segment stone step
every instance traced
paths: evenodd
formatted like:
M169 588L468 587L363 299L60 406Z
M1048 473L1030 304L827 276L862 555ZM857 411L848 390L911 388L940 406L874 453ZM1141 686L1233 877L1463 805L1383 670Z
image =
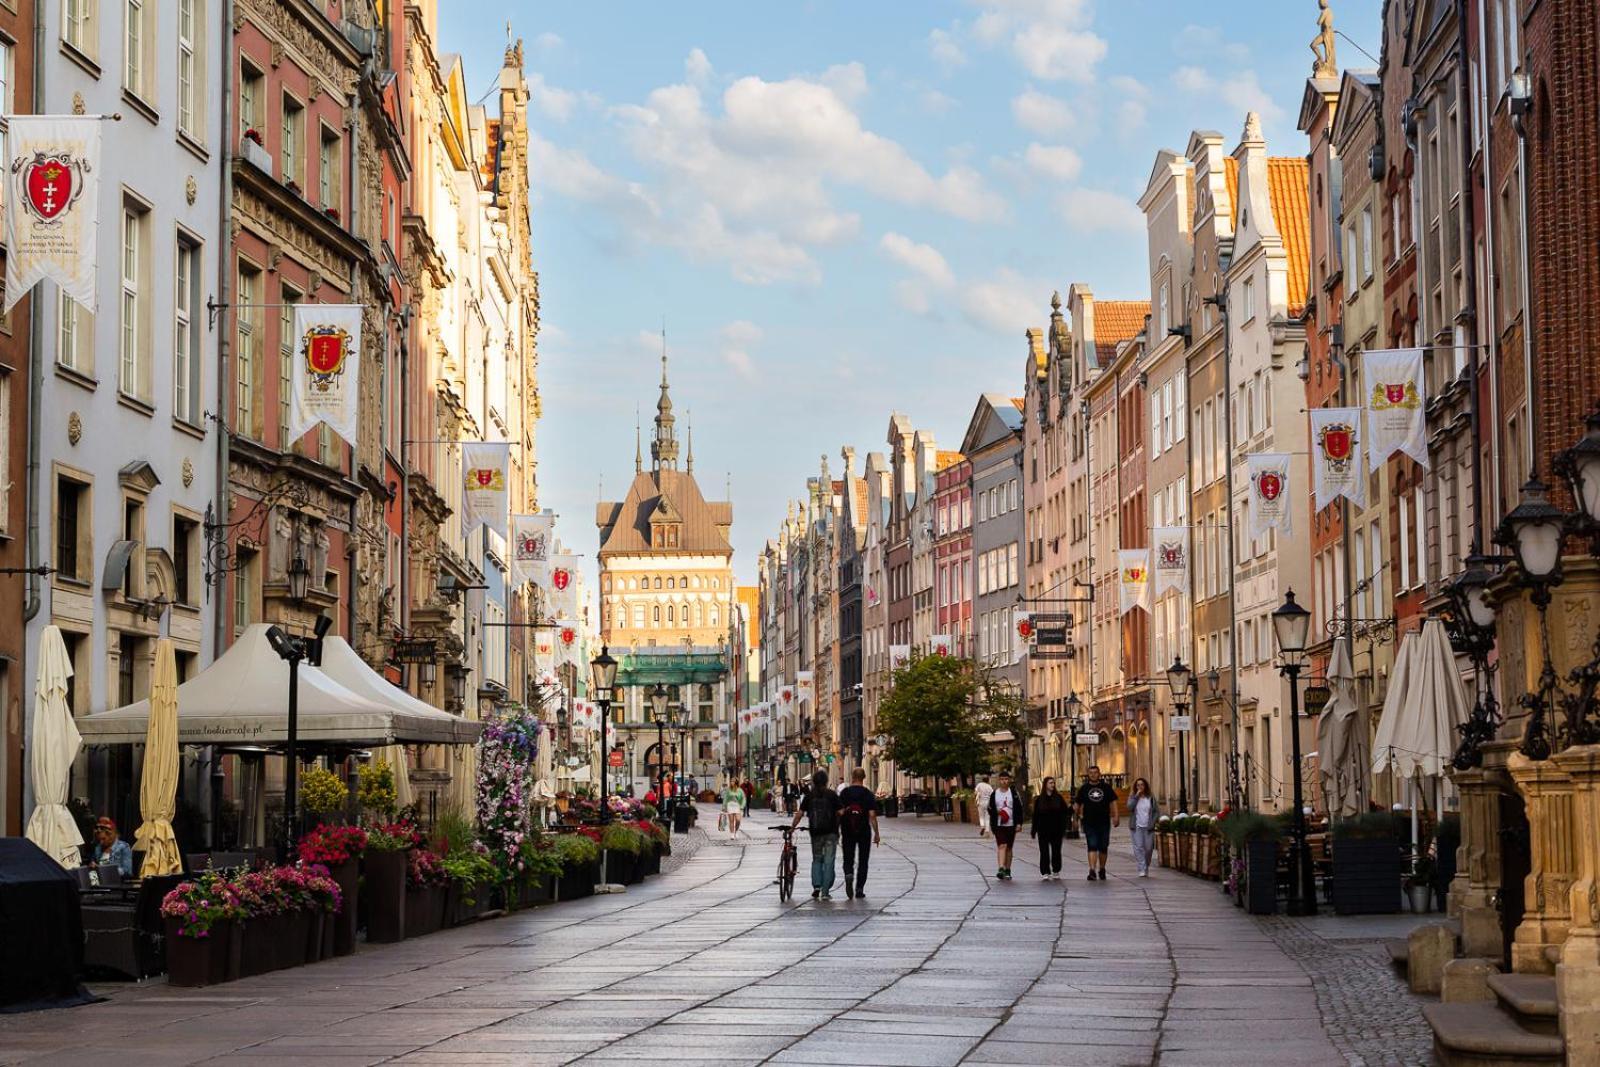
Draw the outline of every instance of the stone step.
M1499 1006L1481 1003L1436 1003L1423 1005L1422 1011L1434 1034L1434 1061L1437 1067L1528 1067L1533 1064L1560 1067L1564 1059L1564 1041L1558 1036L1534 1033L1522 1027L1514 1017Z
M1405 938L1393 938L1384 940L1384 945L1388 953L1391 962L1403 971L1407 966L1409 958L1409 941Z
M1532 974L1502 973L1488 976L1487 983L1489 987L1523 1027L1531 1032L1552 1035L1559 1034L1559 1017L1555 979L1551 976Z

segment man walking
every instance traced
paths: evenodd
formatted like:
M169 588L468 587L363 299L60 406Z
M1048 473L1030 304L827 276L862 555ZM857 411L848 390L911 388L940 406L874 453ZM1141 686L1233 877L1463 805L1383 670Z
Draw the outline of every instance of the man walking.
M797 827L803 817L809 817L809 829L812 853L811 875L813 887L812 899L831 900L830 892L835 876L835 858L839 840L839 795L829 787L827 772L819 770L813 775L811 788L796 810L791 828Z
M1116 807L1117 798L1114 786L1102 779L1098 765L1088 766L1086 780L1080 787L1074 801L1083 835L1087 846L1089 869L1088 880L1106 880L1105 870L1111 827L1120 823Z
M845 890L848 898L864 898L864 886L867 879L870 850L873 845L881 843L878 822L879 807L875 794L864 786L866 771L861 767L852 771L852 784L839 792L840 812L840 835L842 847Z
M1012 790L1009 772L1001 771L997 777L997 784L989 798L987 810L997 850L997 879L1002 880L1011 880L1011 863L1017 825L1023 818L1021 796Z
M987 775L983 775L980 779L974 790L975 805L978 813L980 838L988 835L990 824L989 802L995 788L990 784Z

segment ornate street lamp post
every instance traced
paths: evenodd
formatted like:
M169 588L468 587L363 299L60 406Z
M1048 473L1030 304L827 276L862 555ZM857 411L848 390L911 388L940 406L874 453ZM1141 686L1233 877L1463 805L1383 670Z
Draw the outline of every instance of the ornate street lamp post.
M1283 604L1272 613L1273 628L1281 659L1280 672L1288 678L1290 690L1290 729L1292 745L1292 795L1293 801L1292 842L1293 850L1288 913L1292 915L1314 915L1317 910L1312 860L1308 846L1303 791L1299 728L1300 710L1298 684L1311 621L1310 613L1296 602L1292 589L1288 590Z
M603 645L600 654L591 663L591 680L596 699L600 706L600 716L601 726L599 743L600 761L600 793L599 797L600 819L602 825L609 823L610 817L607 781L607 767L609 758L606 737L612 699L619 665L618 661L609 655L608 647Z
M1181 657L1177 657L1166 672L1175 710L1174 720L1182 720L1188 707L1193 679L1193 671L1182 663ZM1188 768L1185 738L1190 730L1178 728L1175 721L1175 731L1178 735L1180 791L1179 796L1179 810L1185 813L1188 809Z
M665 685L658 681L650 691L652 714L657 730L656 794L660 810L665 810L666 783L665 738L665 731L667 723L667 711L670 694Z
M1548 609L1552 599L1551 590L1562 582L1561 550L1566 514L1549 501L1549 487L1534 474L1522 487L1522 501L1506 515L1496 536L1498 542L1511 548L1518 566L1521 580L1538 612L1543 661L1536 691L1523 696L1520 702L1529 712L1521 746L1522 753L1532 760L1547 760L1552 752L1549 718L1558 686L1558 679L1551 656L1548 623Z

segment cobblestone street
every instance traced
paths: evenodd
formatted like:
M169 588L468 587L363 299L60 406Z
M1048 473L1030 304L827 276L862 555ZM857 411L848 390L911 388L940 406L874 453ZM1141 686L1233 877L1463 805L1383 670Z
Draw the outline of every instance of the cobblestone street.
M742 845L696 831L679 867L619 895L563 903L311 966L197 991L160 983L104 988L108 1001L69 1011L0 1018L0 1061L6 1064L260 1062L315 1064L591 1064L654 1060L687 1064L1018 1065L1258 1064L1341 1065L1427 1063L1427 1033L1413 999L1381 960L1378 942L1339 931L1340 920L1255 920L1228 904L1213 885L1159 869L1147 880L1130 877L1125 836L1117 835L1108 882L1087 884L1078 854L1072 854L1060 883L1042 882L1029 869L1034 850L1020 842L1014 883L994 880L992 848L969 827L928 820L884 820L884 845L874 851L868 900L809 901L803 844L800 901L780 906L770 880L777 852L776 816L761 815Z

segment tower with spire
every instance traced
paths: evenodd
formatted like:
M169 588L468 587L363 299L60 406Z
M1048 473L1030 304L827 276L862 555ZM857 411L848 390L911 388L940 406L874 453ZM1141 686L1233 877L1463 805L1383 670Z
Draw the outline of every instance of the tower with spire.
M653 472L659 473L663 470L677 470L679 448L675 433L675 420L669 388L666 351L662 352L661 359L661 372L660 391L654 423L655 427L651 448Z

